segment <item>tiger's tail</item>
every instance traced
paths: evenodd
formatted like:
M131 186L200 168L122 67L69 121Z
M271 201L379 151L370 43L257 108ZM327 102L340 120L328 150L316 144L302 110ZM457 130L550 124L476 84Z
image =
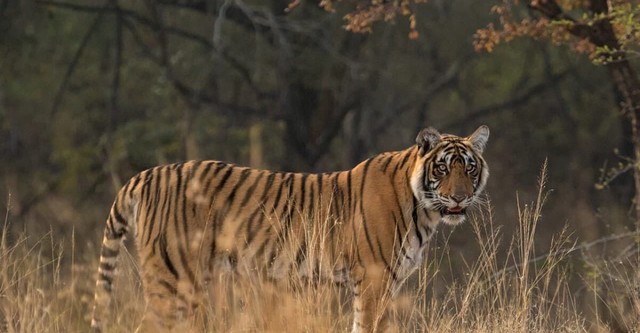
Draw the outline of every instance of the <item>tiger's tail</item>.
M91 326L94 332L101 332L103 328L103 324L102 320L108 317L112 294L113 284L118 256L126 235L132 232L135 234L135 216L137 205L130 190L131 182L121 189L116 198L113 204L106 222L100 255L98 274L96 285L93 310L91 322Z

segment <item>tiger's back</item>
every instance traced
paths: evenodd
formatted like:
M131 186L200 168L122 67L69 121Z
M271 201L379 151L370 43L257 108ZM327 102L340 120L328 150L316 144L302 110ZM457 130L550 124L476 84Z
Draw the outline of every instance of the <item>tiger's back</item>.
M92 326L99 330L108 310L117 254L125 234L134 234L138 250L147 308L140 331L168 331L190 315L198 305L207 281L222 271L251 274L257 271L269 278L282 279L294 272L304 276L326 278L350 285L354 292L354 331L367 331L375 328L379 302L420 264L425 244L442 216L442 212L425 204L414 184L417 178L425 178L428 155L420 144L402 151L380 154L347 171L315 174L277 172L252 169L217 161L193 161L148 169L133 177L119 192L107 220L103 241Z

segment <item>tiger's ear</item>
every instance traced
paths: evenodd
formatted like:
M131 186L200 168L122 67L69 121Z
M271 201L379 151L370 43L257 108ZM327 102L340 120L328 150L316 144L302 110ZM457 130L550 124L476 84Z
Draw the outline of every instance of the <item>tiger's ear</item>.
M434 148L441 139L441 135L435 128L429 127L421 130L416 139L416 142L419 147L419 152L420 156L424 156L428 151Z
M485 147L489 137L490 132L488 127L485 125L481 125L475 132L468 137L468 139L472 144L472 146L476 149L478 153L482 153Z

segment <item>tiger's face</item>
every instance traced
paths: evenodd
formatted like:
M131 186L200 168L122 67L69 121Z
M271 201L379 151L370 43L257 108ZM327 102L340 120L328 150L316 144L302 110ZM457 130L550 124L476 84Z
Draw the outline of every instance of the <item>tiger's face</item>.
M479 196L486 184L488 176L488 168L481 154L489 137L489 127L482 125L469 137L462 137L446 134L441 134L433 128L428 128L421 131L416 140L419 147L420 158L411 180L413 192L421 205L430 210L438 212L445 223L455 225L464 222L467 208L478 202Z

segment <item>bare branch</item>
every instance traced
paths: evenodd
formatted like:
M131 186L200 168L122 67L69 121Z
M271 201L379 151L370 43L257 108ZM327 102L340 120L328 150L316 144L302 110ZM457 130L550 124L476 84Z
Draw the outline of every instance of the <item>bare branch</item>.
M492 105L471 111L461 120L453 121L441 127L446 128L454 128L463 124L476 121L481 118L488 116L495 113L514 108L528 101L532 98L537 96L547 90L552 88L552 86L566 77L569 71L564 71L555 75L548 80L537 84L526 91L509 100L493 105Z
M107 6L102 7L96 6L87 6L54 1L42 0L36 0L36 3L49 6L70 10L86 12L108 12L112 13L116 11L115 7ZM164 27L167 33L169 33L195 41L206 47L212 48L211 43L205 38L194 33L173 27ZM154 21L134 11L119 7L118 12L124 17L130 18L141 24L148 26L154 29L158 29L159 28Z
M249 70L236 59L231 56L228 52L217 50L212 42L205 38L197 34L188 31L173 27L164 25L158 18L150 19L137 13L137 12L118 7L117 12L123 18L134 20L136 22L150 27L155 31L159 31L159 39L161 46L161 60L154 57L150 57L166 69L169 65L168 60L168 53L166 43L166 34L170 34L191 40L199 44L208 49L214 50L224 60L237 71L249 86L254 93L260 98L270 98L274 95L261 90L253 81ZM110 6L102 7L80 5L61 2L42 0L38 0L37 3L72 10L88 12L116 12L115 8ZM143 45L142 40L136 32L134 39L138 44ZM128 30L135 31L130 23L126 23ZM168 75L174 75L169 69ZM154 52L146 52L150 56ZM149 50L149 47L145 46L144 49ZM152 12L158 11L155 8Z
M144 55L160 65L161 59L156 55L154 53L148 45L144 41L138 30L135 25L131 23L127 17L123 17L123 23L124 27L128 30L136 43L141 49Z
M50 114L52 116L56 113L72 74L73 74L82 54L88 43L92 35L96 30L102 20L104 14L107 10L108 6L106 5L102 7L96 7L97 14L93 22L87 31L73 57L66 71L61 84L54 98L51 109Z

